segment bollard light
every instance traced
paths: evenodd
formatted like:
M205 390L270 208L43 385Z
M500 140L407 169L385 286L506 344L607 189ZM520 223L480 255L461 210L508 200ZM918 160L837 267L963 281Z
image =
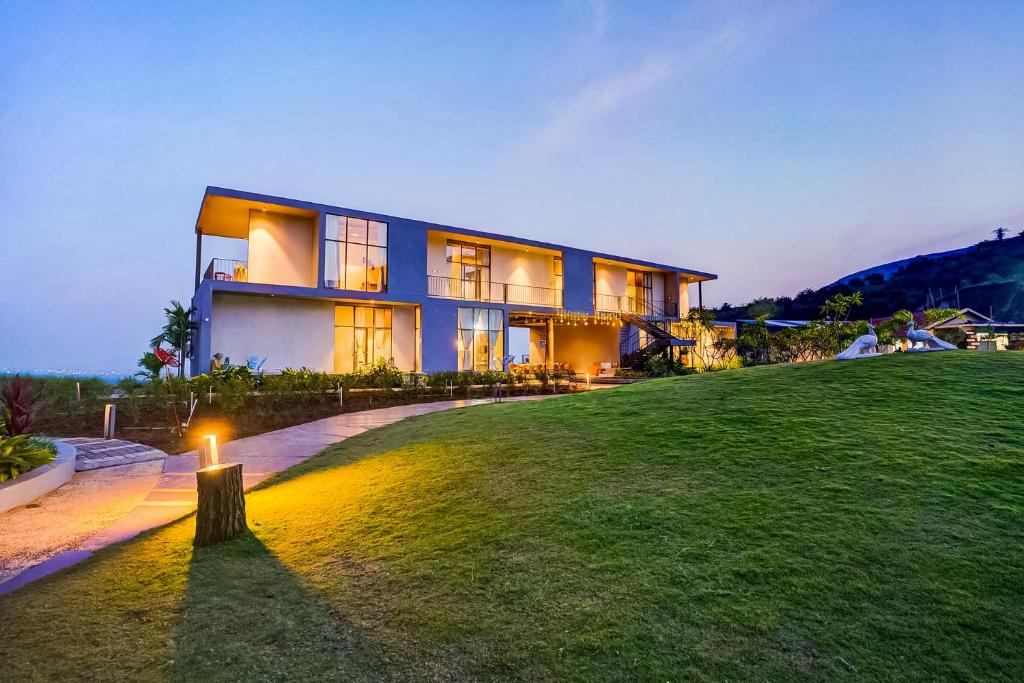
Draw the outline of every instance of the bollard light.
M115 438L116 420L116 404L106 404L104 410L104 416L103 439L111 439Z
M199 455L199 469L202 470L219 464L219 457L217 445L217 438L215 434L211 434L203 437Z

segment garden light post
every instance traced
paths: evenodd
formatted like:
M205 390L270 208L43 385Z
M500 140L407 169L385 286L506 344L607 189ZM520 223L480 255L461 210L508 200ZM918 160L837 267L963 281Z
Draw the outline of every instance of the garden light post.
M116 417L116 404L105 404L104 416L103 439L111 439L115 438Z
M216 435L206 435L203 439L199 454L199 468L196 473L197 479L198 501L194 546L209 546L235 537L247 530L242 472L242 464L220 463Z

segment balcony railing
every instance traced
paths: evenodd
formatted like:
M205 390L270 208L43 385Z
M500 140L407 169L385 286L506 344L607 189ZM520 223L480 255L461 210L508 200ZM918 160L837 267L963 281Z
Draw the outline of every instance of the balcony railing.
M227 281L248 282L248 277L247 262L243 260L215 258L211 260L204 274L204 279Z
M466 280L441 276L428 275L428 296L473 301L557 307L562 307L562 291L558 289L496 282Z
M648 317L674 317L678 315L678 308L676 302L657 301L633 298L634 297L599 294L595 294L594 309L601 312L609 312L624 313Z

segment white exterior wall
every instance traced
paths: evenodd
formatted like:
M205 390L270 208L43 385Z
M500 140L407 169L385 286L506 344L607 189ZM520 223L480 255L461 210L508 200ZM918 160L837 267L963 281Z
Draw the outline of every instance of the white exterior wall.
M280 371L287 367L298 368L305 366L313 370L334 372L334 303L327 301L309 301L270 297L215 293L213 301L211 353L221 353L231 358L232 364L243 364L249 356L268 357L264 370L269 372Z
M679 303L680 317L686 317L689 312L689 299L690 301L689 292L690 284L682 281L680 284L679 299Z
M491 246L491 275L492 281L517 285L550 288L554 287L554 270L553 255L522 250L518 250L497 246Z
M627 269L623 267L614 266L597 262L595 276L596 294L619 297L627 295L626 278Z
M303 217L270 212L250 211L248 243L248 278L250 282L311 287L316 287L318 264L316 245L318 234L314 220Z
M446 238L438 233L430 231L427 238L427 271L429 275L433 275L447 277L451 277L450 266L445 260L446 244Z

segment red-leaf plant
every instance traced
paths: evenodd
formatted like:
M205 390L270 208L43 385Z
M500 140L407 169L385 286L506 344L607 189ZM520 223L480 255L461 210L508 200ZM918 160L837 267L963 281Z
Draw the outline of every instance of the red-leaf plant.
M36 405L39 399L29 382L17 374L2 389L3 408L2 415L7 432L11 436L30 433L35 413Z

